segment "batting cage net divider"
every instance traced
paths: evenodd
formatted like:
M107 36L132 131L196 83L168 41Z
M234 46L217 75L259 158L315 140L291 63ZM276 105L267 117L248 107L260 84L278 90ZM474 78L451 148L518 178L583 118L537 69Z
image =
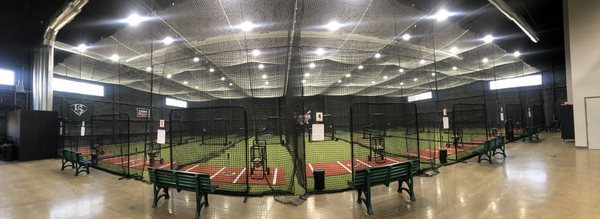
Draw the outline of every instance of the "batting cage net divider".
M130 124L130 119L128 114L106 114L102 115L92 115L90 122L90 143L88 155L92 162L93 167L117 174L127 178L131 177L131 166L137 166L143 160L139 159L131 159Z
M251 192L251 184L258 186L268 184L267 171L269 163L267 163L268 149L262 144L256 147L249 147L249 142L254 140L248 135L248 121L246 108L239 106L217 106L215 107L207 107L180 109L171 110L169 116L169 130L177 130L168 132L168 149L161 149L159 153L168 153L168 160L166 165L158 168L168 168L176 170L209 174L213 184L218 185L217 192L223 194L239 195L248 196ZM249 152L254 150L257 159L250 162ZM179 141L182 137L186 141ZM255 179L253 175L259 175Z
M452 105L452 135L451 137L452 141L451 150L448 151L448 154L454 154L455 159L448 159L456 162L461 162L471 157L474 151L481 147L485 141L489 140L489 133L486 104L457 103Z
M367 168L388 165L408 161L418 161L416 170L420 169L421 150L419 140L419 125L416 104L412 103L355 103L350 108L350 144L351 148L350 155L350 161L340 162L342 166L346 168L350 174L348 178L354 180L354 176L356 171Z

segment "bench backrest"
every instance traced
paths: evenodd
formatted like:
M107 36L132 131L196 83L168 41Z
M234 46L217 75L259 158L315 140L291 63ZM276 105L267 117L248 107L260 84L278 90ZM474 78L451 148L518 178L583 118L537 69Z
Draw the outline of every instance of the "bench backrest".
M198 190L203 191L211 191L212 189L210 178L209 174L201 173L193 173L174 170L167 170L163 169L149 168L149 172L150 180L153 184L175 188L178 190L183 190L194 191Z
M63 150L62 152L63 156L63 159L70 161L76 162L78 161L78 157L77 154L80 154L72 151L67 150Z
M388 166L378 167L373 167L357 171L355 173L354 181L352 182L354 187L363 186L369 186L381 184L389 185L390 182L393 182L406 177L412 177L412 167L413 162L409 161Z

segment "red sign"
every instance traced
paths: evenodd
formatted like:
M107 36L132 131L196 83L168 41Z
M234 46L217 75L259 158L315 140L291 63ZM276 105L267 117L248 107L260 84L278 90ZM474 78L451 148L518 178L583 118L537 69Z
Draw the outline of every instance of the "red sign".
M136 117L141 118L149 118L150 116L150 110L145 108L136 108Z

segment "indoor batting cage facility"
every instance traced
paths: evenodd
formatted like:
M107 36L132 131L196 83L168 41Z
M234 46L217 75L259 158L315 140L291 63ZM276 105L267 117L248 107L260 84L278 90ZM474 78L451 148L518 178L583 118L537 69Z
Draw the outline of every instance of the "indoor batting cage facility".
M310 195L358 190L364 176L387 168L386 187L392 182L406 183L411 191L406 201L414 200L412 177L435 176L447 165L471 162L483 153L489 154L492 142L502 138L510 142L558 125L558 109L565 91L554 71L531 63L525 57L535 55L503 42L508 36L494 35L494 29L484 22L491 12L503 15L489 4L471 13L450 10L458 1L379 0L375 1L318 0L270 1L133 0L120 3L129 8L132 14L110 20L95 20L92 16L68 25L70 36L54 43L51 109L59 114L58 154L66 162L68 153L78 153L77 161L90 162L92 178L95 171L105 171L124 179L153 185L155 207L177 190L187 190L198 193L198 205L208 207L207 194L213 193L238 199L269 195L286 204L299 205ZM88 30L111 23L100 37L89 35ZM490 163L502 164L511 160L489 157ZM228 202L218 199L211 202L211 207ZM167 186L158 184L163 177Z

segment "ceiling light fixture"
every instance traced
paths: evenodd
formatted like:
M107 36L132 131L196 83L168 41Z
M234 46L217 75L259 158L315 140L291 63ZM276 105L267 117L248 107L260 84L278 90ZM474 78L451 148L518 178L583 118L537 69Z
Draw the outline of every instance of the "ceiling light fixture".
M342 80L341 79L336 82L341 83L342 83Z
M200 59L198 57L194 57L193 60L193 62L198 62Z
M148 72L151 72L152 71L152 67L148 66L148 68L147 66L145 70Z
M163 39L163 43L166 45L169 45L173 43L174 41L174 39L168 36Z
M409 41L411 39L411 35L407 33L405 33L404 35L403 33L402 39L405 41Z
M458 53L458 48L455 46L453 46L450 50L451 53L456 54Z
M258 67L260 69L264 69L264 65L263 64L259 64Z
M116 54L114 54L110 57L111 61L116 62L118 62L120 57Z
M226 78L225 77L221 77L221 80L224 81L225 81Z
M351 73L350 75L349 73L345 75L346 78L350 78L351 77Z
M183 84L186 85L188 84L188 81L183 81Z
M436 74L435 73L431 73L431 76L435 76Z
M303 85L304 84L306 83L306 80L303 80L301 81Z
M209 71L210 72L214 72L215 71L214 68L210 68Z
M167 74L167 78L170 78L168 79L172 78L172 75L171 74Z
M144 18L140 16L136 13L133 13L128 17L124 20L131 26L136 26L145 20L144 19Z
M414 78L413 81L418 81L418 79L416 78Z
M255 57L259 56L261 53L261 51L257 49L255 49L252 51L252 55Z
M402 82L400 82L400 85L403 86L405 84Z
M363 65L359 65L358 68L360 70L361 70L365 67Z
M310 73L306 72L304 75L304 77L310 77Z
M77 48L77 49L79 52L83 52L87 50L87 46L86 45L82 43L83 44L78 45Z
M262 76L263 79L266 79L267 77L266 73L265 75L264 73Z
M419 64L425 64L426 61L424 59L420 59L422 60L419 60Z
M311 68L315 68L316 66L316 64L314 63L310 63L309 66Z
M320 56L324 54L325 52L325 50L321 48L317 48L315 52L316 54Z
M453 65L452 70L456 71L458 69L456 68L458 67L454 66Z
M241 23L239 26L240 29L245 32L248 32L254 29L254 25L253 23L249 21L244 21L246 22Z
M401 67L398 71L401 73L405 72L404 71L403 67L402 69Z
M513 54L514 57L517 58L521 56L521 53L519 51L515 51Z
M486 43L490 43L494 41L494 37L490 34L486 35L482 40L484 41L484 43L488 44Z
M329 31L336 31L341 27L341 23L340 25L337 21L330 21L326 26Z
M376 58L380 58L381 56L381 54L379 53L377 53L373 56Z
M483 58L482 61L484 63L486 63L490 60L487 58Z
M388 76L383 76L383 79L388 79Z
M265 85L268 85L270 83L267 81L266 80Z
M445 9L441 9L433 16L437 21L441 21L439 22L446 20L451 14Z

